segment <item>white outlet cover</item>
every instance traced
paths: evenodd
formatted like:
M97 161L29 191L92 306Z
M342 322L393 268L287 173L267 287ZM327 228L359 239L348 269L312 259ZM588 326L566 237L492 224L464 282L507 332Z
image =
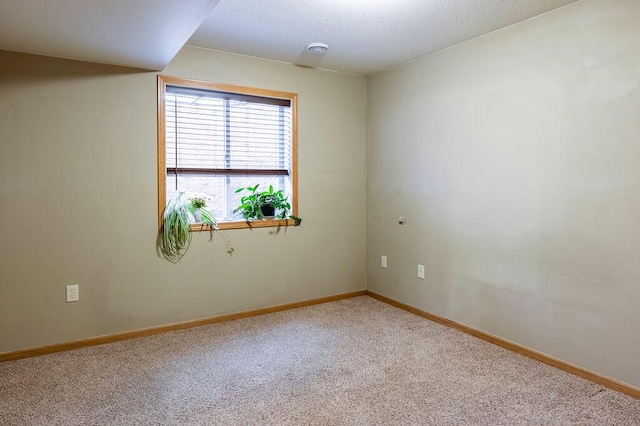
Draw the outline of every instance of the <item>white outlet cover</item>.
M425 269L424 265L418 265L417 272L417 274L418 278L423 279L425 279Z
M387 257L383 255L381 257L381 268L387 268Z
M79 286L77 285L69 285L67 286L66 287L66 301L67 303L71 302L75 302L79 301Z

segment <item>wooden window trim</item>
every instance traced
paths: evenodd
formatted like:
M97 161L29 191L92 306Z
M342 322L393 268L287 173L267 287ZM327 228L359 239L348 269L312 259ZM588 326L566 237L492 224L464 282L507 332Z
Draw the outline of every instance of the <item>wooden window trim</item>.
M157 120L158 125L157 132L158 136L157 151L158 183L158 227L161 231L164 210L166 203L166 147L165 98L167 85L196 88L221 92L236 93L282 99L289 99L291 103L292 125L292 143L291 150L292 160L291 189L292 206L291 213L296 216L298 215L298 166L297 155L298 135L297 124L298 120L297 113L297 93L276 91L265 89L202 81L176 77L158 75L157 80L158 100L157 111L158 115ZM220 221L217 226L222 230L288 226L293 225L294 221L290 219L272 219L274 220L244 221ZM206 225L196 224L190 227L192 232L209 231L210 227Z

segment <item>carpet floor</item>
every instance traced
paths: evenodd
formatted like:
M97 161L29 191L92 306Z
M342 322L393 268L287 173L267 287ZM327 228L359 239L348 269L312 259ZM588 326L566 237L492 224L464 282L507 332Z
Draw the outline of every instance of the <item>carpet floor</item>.
M367 297L365 296L282 312L0 364L0 425L381 425L640 425L640 401Z

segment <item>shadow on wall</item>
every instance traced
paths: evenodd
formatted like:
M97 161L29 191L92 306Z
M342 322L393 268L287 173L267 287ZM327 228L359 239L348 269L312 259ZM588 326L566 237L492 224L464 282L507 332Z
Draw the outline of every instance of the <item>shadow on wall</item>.
M78 81L78 79L107 76L141 74L152 73L146 70L79 61L75 61L71 67L68 59L53 58L49 57L44 61L42 56L0 50L0 87L7 85L14 87L19 84L32 84L39 81L66 80ZM84 66L77 65L84 64Z

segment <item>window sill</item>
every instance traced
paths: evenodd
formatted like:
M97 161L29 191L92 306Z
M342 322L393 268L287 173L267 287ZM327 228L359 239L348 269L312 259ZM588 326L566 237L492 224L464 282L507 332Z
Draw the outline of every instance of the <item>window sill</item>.
M243 221L223 222L218 222L218 230L244 229L290 226L295 226L295 221L292 219L264 219L262 220ZM199 223L197 224L190 224L190 232L205 232L210 231L211 227L208 225Z

